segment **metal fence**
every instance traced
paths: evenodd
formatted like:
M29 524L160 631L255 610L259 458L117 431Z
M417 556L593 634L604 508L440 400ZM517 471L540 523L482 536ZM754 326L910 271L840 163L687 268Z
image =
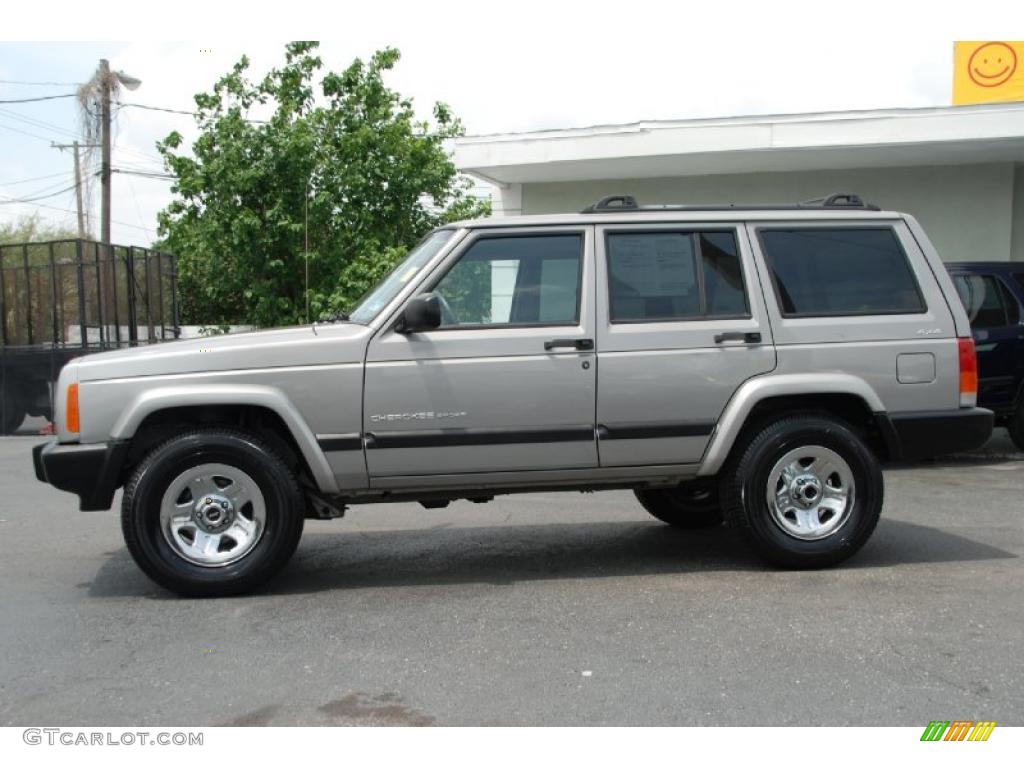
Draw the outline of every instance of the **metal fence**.
M0 425L6 434L20 426L25 414L52 418L52 384L62 366L73 357L94 352L174 339L179 335L174 255L137 247L97 243L83 240L66 240L0 246Z

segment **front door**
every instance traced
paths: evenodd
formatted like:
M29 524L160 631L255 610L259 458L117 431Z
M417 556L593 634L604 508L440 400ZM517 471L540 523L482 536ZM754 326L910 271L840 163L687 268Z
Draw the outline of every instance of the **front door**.
M596 253L600 285L608 287L606 298L599 302L598 325L599 372L597 414L601 466L695 463L701 459L719 415L744 380L775 368L775 350L754 263L743 230L734 225L711 224L705 225L598 226Z
M487 231L475 233L426 280L416 294L432 292L443 298L442 327L426 332L401 334L390 324L368 345L364 405L364 428L368 470L374 487L424 484L424 475L455 475L542 470L553 471L596 467L593 242L590 227Z

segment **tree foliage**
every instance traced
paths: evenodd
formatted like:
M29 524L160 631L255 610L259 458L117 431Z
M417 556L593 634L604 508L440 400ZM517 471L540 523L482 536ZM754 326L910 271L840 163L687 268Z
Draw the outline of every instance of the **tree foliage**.
M38 214L23 216L13 221L0 223L0 244L7 244L41 242L53 240L63 240L77 238L77 233L74 229L44 221Z
M383 75L400 60L397 49L378 50L366 63L358 59L342 72L323 72L316 42L294 42L286 45L284 65L252 81L245 56L206 93L195 95L198 135L189 153L182 151L183 137L175 131L157 145L174 180L175 198L159 217L164 244L179 257L180 304L185 322L206 324L255 323L263 326L299 323L306 319L306 242L308 236L309 320L347 310L431 228L454 219L487 214L485 204L467 195L468 182L459 176L447 150L448 141L464 133L460 122L443 103L434 105L432 121L417 119L412 102L386 87ZM274 109L268 120L260 122L247 117L262 104Z

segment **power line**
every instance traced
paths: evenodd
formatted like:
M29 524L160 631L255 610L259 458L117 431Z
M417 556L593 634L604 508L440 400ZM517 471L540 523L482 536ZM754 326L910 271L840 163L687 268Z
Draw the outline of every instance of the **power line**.
M64 171L64 172L35 177L13 181L0 182L0 186L13 186L34 181L43 180L60 177L68 177L70 172Z
M61 208L54 206L36 202L29 202L25 204L71 214L75 213L74 209ZM144 230L152 233L157 234L157 230L116 220L112 220L112 222L130 228Z
M137 220L141 223L144 219L138 204L138 202L133 183L130 178L126 179L132 196L133 203L136 211L137 216Z
M118 101L114 103L120 107L132 107L146 110L155 111L192 116L198 116L195 112L140 104L136 103L127 103Z
M36 102L75 97L77 94L74 93L70 94L65 94L21 99L5 100L0 100L0 104L10 104Z
M4 195L5 200L0 200L0 205L9 204L14 204L33 203L39 200L47 199L53 197L75 190L84 181L77 184L73 184L70 186L57 191L26 198L14 198Z
M41 81L28 81L6 80L0 80L0 84L34 86L66 86L77 87L81 83L65 82Z
M133 148L115 144L113 149L117 152L122 153L126 153L133 156L138 159L163 164L163 158Z
M116 104L120 107L132 107L146 110L163 112L167 113L184 115L194 117L198 117L199 113L192 111L146 105L135 103L118 102ZM244 122L256 124L265 124L270 121L247 118L242 118Z
M52 137L46 137L6 125L0 122L0 128L12 131L24 135L44 141L48 143L52 141Z
M171 174L133 170L121 168L113 168L111 172L132 176L148 178L172 180L178 178Z
M46 196L51 192L72 183L78 183L73 178L64 178L56 182L52 181L40 188L22 194L25 199L41 199Z
M21 114L12 110L0 108L0 114L7 117L34 127L50 130L66 135L70 137L77 138L78 134L75 132L52 123L41 120Z
M72 139L79 139L79 133L63 128L55 124L17 113L0 107L0 116L11 118L32 127L48 130L63 134ZM120 145L114 147L115 151L122 152L147 161L162 163L162 158L130 147ZM0 127L4 127L34 138L45 139L45 137L20 129L11 127L0 123ZM82 144L83 148L89 148L89 145Z

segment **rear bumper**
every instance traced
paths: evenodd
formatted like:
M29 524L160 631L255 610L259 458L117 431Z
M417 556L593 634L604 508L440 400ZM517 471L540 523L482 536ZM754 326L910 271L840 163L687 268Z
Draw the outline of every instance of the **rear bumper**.
M975 449L984 444L990 438L994 425L994 413L984 408L960 408L955 410L890 413L877 420L882 426L892 460L903 461L920 459Z
M115 492L120 483L121 472L129 443L120 441L85 445L60 444L54 440L34 446L33 451L33 464L37 479L50 484L59 489L79 495L81 511L109 510Z

